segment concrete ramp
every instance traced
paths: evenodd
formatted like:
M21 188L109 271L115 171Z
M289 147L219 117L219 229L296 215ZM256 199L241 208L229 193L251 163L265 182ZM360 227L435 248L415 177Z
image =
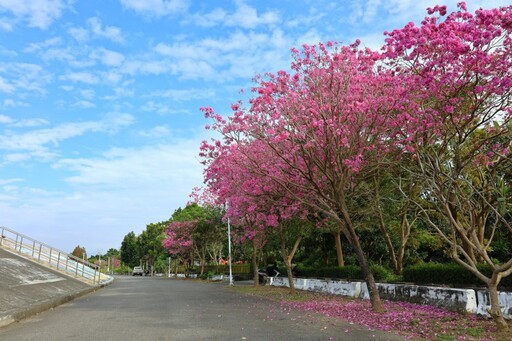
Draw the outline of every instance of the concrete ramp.
M0 327L4 326L24 318L38 313L73 299L79 296L97 289L97 288L67 276L60 272L55 271L0 248Z

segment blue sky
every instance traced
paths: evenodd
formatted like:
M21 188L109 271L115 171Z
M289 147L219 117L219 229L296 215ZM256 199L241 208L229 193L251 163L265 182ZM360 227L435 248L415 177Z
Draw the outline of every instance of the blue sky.
M123 237L131 230L139 234L148 223L167 220L177 208L186 206L192 187L202 185L202 168L197 158L200 142L209 137L203 127L207 123L198 108L212 105L218 112L229 114L229 104L241 98L240 89L249 89L255 74L287 68L290 62L290 48L329 40L350 43L359 38L366 47L377 48L383 43L383 31L403 27L409 20L419 23L426 14L425 9L439 1L397 0L350 0L344 1L306 0L0 0L0 226L6 226L70 253L77 244L85 247L90 255L105 252L110 248L119 248ZM469 10L506 5L508 1L468 1ZM458 1L445 1L451 11Z

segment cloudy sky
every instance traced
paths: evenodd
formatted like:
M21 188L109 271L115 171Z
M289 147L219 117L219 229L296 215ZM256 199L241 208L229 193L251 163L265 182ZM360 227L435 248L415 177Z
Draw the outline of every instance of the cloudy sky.
M290 48L329 40L350 43L359 37L367 47L378 48L383 41L382 31L403 27L409 21L419 22L426 14L425 9L438 3L429 0L164 0L0 0L0 226L6 226L70 253L76 245L84 246L90 254L106 252L110 247L119 248L123 238L130 230L139 234L148 223L167 220L177 208L186 206L192 187L202 185L202 168L197 158L200 141L209 137L203 127L207 123L198 109L202 106L212 106L219 112L229 114L229 104L240 98L240 89L249 89L255 74L287 68L290 61ZM469 9L502 5L509 1L468 1ZM457 1L444 1L453 10Z

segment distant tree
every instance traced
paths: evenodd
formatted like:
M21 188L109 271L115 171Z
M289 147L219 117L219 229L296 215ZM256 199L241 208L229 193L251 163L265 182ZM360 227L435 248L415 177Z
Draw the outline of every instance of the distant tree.
M208 206L199 206L196 202L188 205L183 209L180 208L175 211L166 227L166 237L163 243L163 247L168 250L169 254L185 263L194 263L194 256L199 259L201 266L201 273L203 273L205 264L210 260L217 264L221 257L225 235L225 225L222 221L222 211L218 207Z
M120 257L122 262L128 266L133 267L139 264L140 260L137 247L137 238L134 232L132 231L125 236L122 242L120 250Z
M71 254L76 257L82 259L86 258L86 251L85 247L81 247L80 245L77 245L73 250Z
M147 269L153 271L154 270L155 262L162 254L166 254L166 251L163 246L162 243L165 237L164 231L166 226L169 222L161 222L157 223L151 223L147 225L145 230L140 234L137 240L137 244L140 256L146 263Z
M120 255L120 251L116 249L112 248L110 248L105 255L105 257L118 257L118 259Z
M114 255L111 259L111 265L113 269L119 268L121 265L121 263L119 259L115 256Z

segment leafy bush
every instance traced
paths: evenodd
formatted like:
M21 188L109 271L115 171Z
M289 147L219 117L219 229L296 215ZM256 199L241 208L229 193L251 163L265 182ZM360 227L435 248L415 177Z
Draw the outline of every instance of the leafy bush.
M123 266L116 268L113 269L113 273L119 275L123 275L127 274L131 275L132 271L132 268L128 266L123 265Z
M353 265L348 265L343 267L334 266L319 268L307 267L301 268L302 272L302 276L307 277L334 278L336 279L357 280L363 280L363 275L360 267ZM388 269L382 266L378 265L370 266L376 281L384 281L391 277L392 277L392 272Z
M473 274L471 272L459 265L454 263L426 263L412 266L405 268L403 272L403 280L406 282L412 282L418 284L428 284L447 285L459 287L484 286L485 284ZM512 276L501 279L500 287L512 288ZM492 273L491 272L487 265L478 265L478 269L483 273L488 276Z

